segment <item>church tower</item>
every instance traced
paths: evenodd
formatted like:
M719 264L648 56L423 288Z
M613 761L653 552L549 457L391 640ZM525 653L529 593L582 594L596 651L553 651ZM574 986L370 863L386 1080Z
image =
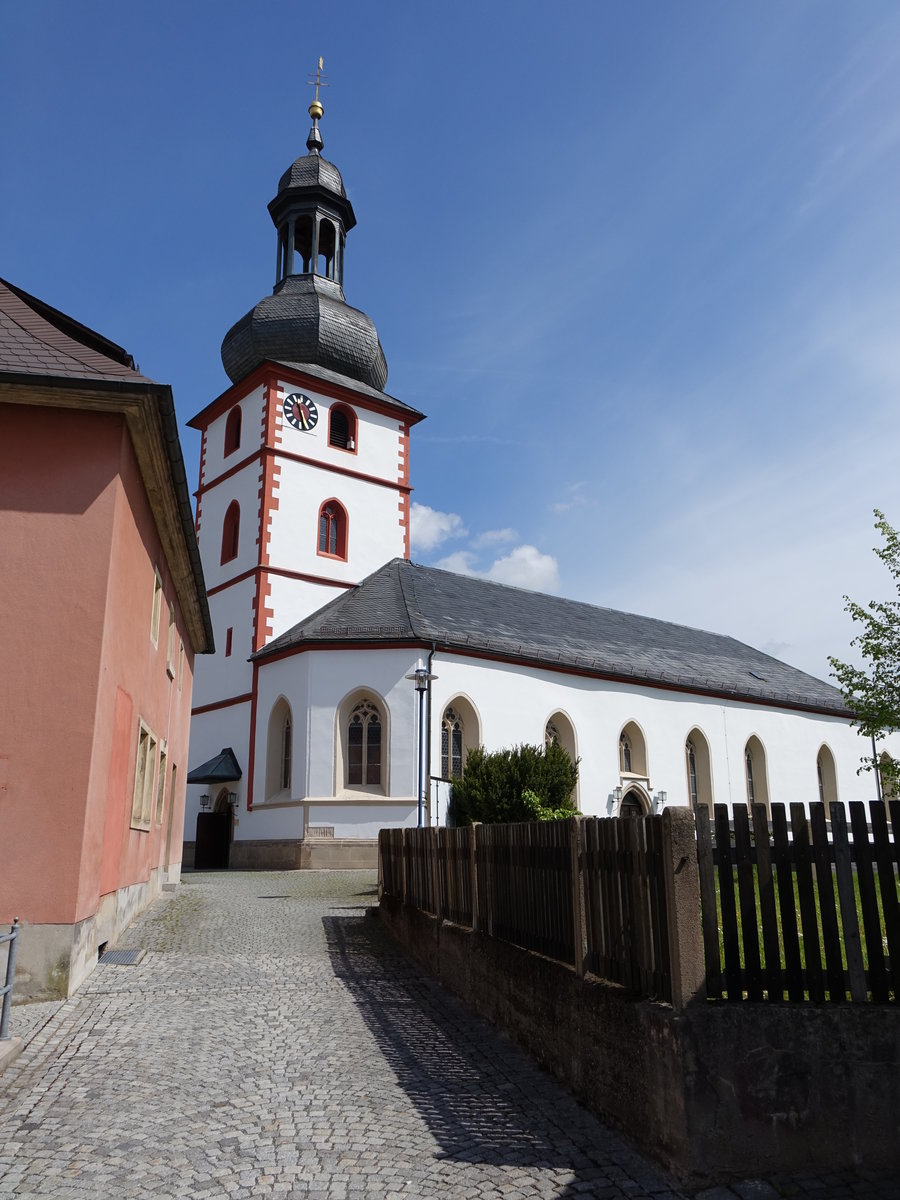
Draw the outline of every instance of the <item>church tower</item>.
M338 167L324 158L319 122L323 113L317 90L306 151L283 174L268 209L276 231L276 269L273 293L261 300L226 333L221 356L232 386L188 422L202 437L196 525L216 643L216 654L199 665L194 690L191 760L200 764L229 745L239 766L246 770L256 676L249 657L278 635L395 557L409 558L409 431L423 415L384 392L388 366L372 319L346 302L343 288L346 238L357 222Z

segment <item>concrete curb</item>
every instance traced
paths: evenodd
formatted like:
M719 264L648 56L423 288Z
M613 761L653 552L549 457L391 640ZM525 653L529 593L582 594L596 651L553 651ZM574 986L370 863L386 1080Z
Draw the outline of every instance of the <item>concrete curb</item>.
M0 1041L0 1075L20 1055L24 1047L24 1043L22 1037L13 1037Z

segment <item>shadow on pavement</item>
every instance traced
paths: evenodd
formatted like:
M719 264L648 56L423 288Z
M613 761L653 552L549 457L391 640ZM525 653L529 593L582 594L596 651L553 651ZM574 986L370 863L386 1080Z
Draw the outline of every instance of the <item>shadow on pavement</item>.
M605 1129L514 1047L413 964L371 918L326 916L323 922L333 969L353 998L393 1073L440 1146L439 1158L448 1163L488 1164L500 1167L544 1169L572 1175L557 1184L556 1196L677 1196L665 1179L614 1133Z

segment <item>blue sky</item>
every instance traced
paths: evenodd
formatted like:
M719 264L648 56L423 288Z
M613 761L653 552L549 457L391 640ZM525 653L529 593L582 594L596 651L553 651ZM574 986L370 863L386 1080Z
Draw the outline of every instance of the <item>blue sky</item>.
M306 146L309 71L325 56L325 154L341 168L359 223L348 239L345 294L376 321L389 365L388 391L429 414L412 436L419 559L732 634L824 677L828 652L846 655L853 630L841 609L844 591L860 599L888 593L888 579L872 554L874 505L900 524L900 10L895 3L792 3L396 4L56 3L33 0L6 10L0 64L0 274L128 347L145 373L171 384L183 422L227 386L218 350L225 330L273 286L275 237L266 209L281 173ZM189 479L197 478L198 437L182 428Z

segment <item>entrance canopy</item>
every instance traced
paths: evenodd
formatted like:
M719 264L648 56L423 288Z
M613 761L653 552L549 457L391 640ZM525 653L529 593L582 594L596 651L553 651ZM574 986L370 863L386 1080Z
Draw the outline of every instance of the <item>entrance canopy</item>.
M242 778L242 771L231 747L223 748L218 755L197 767L188 774L187 783L191 784L224 783L236 781Z

